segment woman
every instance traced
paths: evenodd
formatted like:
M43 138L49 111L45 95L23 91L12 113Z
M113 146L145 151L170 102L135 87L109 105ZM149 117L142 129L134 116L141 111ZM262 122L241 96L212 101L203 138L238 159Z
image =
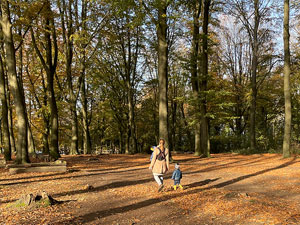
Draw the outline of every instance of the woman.
M149 169L151 169L152 170L155 181L157 182L159 186L158 191L159 193L163 188L164 187L163 180L163 176L169 169L169 151L168 149L164 147L165 141L165 140L161 138L159 142L159 146L157 146L154 150L153 156L151 162Z

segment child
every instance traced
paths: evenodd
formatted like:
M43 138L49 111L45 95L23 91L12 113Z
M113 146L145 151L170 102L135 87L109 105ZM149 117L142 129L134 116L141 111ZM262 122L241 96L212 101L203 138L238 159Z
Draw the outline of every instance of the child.
M182 189L183 189L182 184L181 186L180 181L182 177L182 171L181 173L179 163L176 163L175 165L175 169L172 175L172 179L174 180L174 185L173 187L175 191L177 189L177 185Z
M150 157L150 161L151 163L154 153L154 149L155 151L156 146L152 146L150 149L152 152Z

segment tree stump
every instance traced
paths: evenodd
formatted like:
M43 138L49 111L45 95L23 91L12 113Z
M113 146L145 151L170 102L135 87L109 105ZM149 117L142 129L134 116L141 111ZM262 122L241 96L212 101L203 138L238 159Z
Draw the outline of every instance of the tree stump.
M35 198L33 194L28 194L21 196L21 197L17 202L17 204L28 206L32 204L35 200Z
M58 201L54 199L44 191L40 191L40 192L34 195L32 193L21 196L21 198L20 199L16 201L16 205L28 206L35 205L39 205L43 204L47 206L49 205L53 205L57 203L58 203Z

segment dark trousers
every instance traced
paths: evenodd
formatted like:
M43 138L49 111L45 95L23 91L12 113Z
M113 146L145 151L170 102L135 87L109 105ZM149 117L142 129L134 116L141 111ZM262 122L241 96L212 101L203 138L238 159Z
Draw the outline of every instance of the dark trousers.
M179 185L180 184L180 180L174 180L174 185Z

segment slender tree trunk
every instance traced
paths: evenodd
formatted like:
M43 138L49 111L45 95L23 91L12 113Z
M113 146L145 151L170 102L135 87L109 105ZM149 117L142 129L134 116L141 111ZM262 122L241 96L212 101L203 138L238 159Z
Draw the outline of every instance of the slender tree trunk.
M157 33L158 43L158 70L159 92L159 137L164 139L166 143L166 147L169 147L168 132L168 100L167 96L168 88L168 55L167 32L167 16L166 18L167 10L167 0L163 0L159 2L158 15ZM169 149L170 152L173 149Z
M0 93L2 108L2 125L3 137L4 153L4 157L6 161L12 160L11 159L11 149L10 138L9 125L8 110L7 101L5 76L4 72L4 68L2 58L0 55Z
M91 154L92 148L90 133L88 116L87 103L86 90L85 86L86 84L85 79L85 75L83 75L83 81L81 91L81 95L82 111L83 121L84 139L84 154Z
M186 132L188 139L189 143L188 147L189 145L189 149L186 150L190 151L193 151L194 149L193 143L194 145L193 139L191 133L189 129L187 129ZM184 109L184 105L182 102L180 105L181 112L185 127L188 127L188 123L185 115Z
M29 154L34 154L35 152L35 144L33 136L31 129L31 128L28 124L28 150Z
M173 100L173 99L177 97L176 94L176 88L174 85L174 95L172 99L171 100L171 106L172 110L171 119L172 124L171 125L170 140L170 144L169 142L170 149L177 150L176 139L176 125L177 119L176 121L177 107L177 102Z
M72 10L72 5L73 1L68 1L68 7L66 4L65 0L62 0L62 9L59 0L59 5L61 16L63 33L63 37L65 49L66 69L67 83L68 87L69 99L69 104L71 115L71 122L72 120L71 127L71 145L70 154L79 154L78 145L78 128L77 107L76 105L77 101L77 97L74 93L72 74L73 49L73 38L72 36L74 33ZM67 27L67 31L65 28L65 22Z
M18 76L19 88L21 92L23 101L24 108L26 109L25 94L23 84L23 50L22 45L19 49L19 64L20 64L18 68ZM27 153L24 154L34 154L35 152L34 140L32 134L30 124L30 118L31 106L30 106L29 112L29 116L27 112L27 119L28 123L27 128L27 138L28 146ZM19 36L22 36L22 32L20 27L19 32Z
M13 123L12 112L12 108L10 102L11 102L10 97L10 93L8 85L8 81L7 83L6 87L7 93L7 98L8 114L8 119L9 131L10 139L11 149L11 153L16 153L16 148L14 132L13 125L14 127Z
M43 141L43 153L48 154L50 154L49 138L50 136L50 120L48 112L43 112L43 116L42 114L44 124ZM43 77L42 81L43 87L43 103L46 108L48 104L47 93L47 88L45 84L45 80ZM42 106L43 105L39 104L39 107L42 108ZM36 95L37 102L39 102L39 101ZM51 118L51 115L50 116Z
M8 72L8 78L12 93L13 93L17 116L18 117L17 122L18 133L17 152L16 163L25 163L29 162L28 152L27 147L28 147L27 136L27 130L28 122L26 113L26 109L23 104L25 101L21 92L17 77L16 64L15 48L14 47L12 31L12 25L10 20L10 16L9 7L8 1L1 1L2 18L1 22L3 33L5 46L6 56L6 60Z
M125 154L129 154L130 152L130 148L129 150L130 146L130 139L129 135L128 135L130 131L129 126L127 128L127 135L124 137L126 138L125 141Z
M210 148L209 127L209 123L207 115L207 101L206 94L207 90L208 74L208 32L209 16L209 12L211 0L204 0L204 5L203 24L202 31L203 29L202 51L201 63L201 67L200 92L201 90L200 97L200 103L201 125L201 136L200 141L202 155L206 157L210 157Z
M291 153L290 149L291 141L291 121L292 115L291 110L290 79L290 46L289 42L290 37L289 32L289 9L290 5L289 0L284 0L284 28L283 32L284 46L284 87L285 109L285 124L284 128L283 149L283 158L290 157Z
M259 18L259 0L255 0L254 2L255 14L255 19L253 34L252 53L253 51L252 55L251 82L251 96L250 117L250 148L253 150L257 149L256 148L256 106L257 86L256 77L257 73L258 59L258 38Z
M50 72L52 73L48 74L47 79L48 86L47 90L49 98L50 112L51 112L50 117L50 155L55 159L59 158L60 157L59 153L58 138L58 111L57 107L53 81L54 81L54 73Z
M58 112L54 88L54 77L57 65L58 54L58 50L56 34L54 21L53 14L51 8L51 4L49 0L46 0L44 16L45 22L44 27L45 25L45 31L44 35L45 39L46 61L44 58L36 43L34 33L31 27L31 32L32 42L38 56L46 72L47 80L47 94L50 110L50 136L49 140L50 144L50 154L53 159L58 159L60 156L59 152L58 137ZM52 40L53 42L53 49L52 46Z
M136 138L134 113L134 109L133 96L131 84L131 80L130 78L127 85L128 91L128 100L129 118L129 138L130 150L129 148L130 153L137 153L137 145Z
M42 152L45 154L49 154L50 153L49 142L48 140L49 136L49 129L48 127L44 129L46 130L44 131L42 140L43 142L43 148ZM47 125L49 125L48 123Z
M71 114L72 122L71 136L72 136L71 142L71 146L70 153L72 155L79 154L78 141L78 120L77 113L76 100L74 103L74 99L70 100L72 101L70 105Z
M84 135L83 136L84 154L91 154L92 150L92 147L90 134L89 123L88 114L87 93L87 86L85 77L86 75L86 55L85 53L86 49L86 45L84 42L81 46L81 57L80 68L82 80L81 89L81 100L82 108L81 113L82 111L83 131ZM81 14L82 26L82 31L84 32L86 31L86 27L87 7L87 2L86 0L82 0L82 10ZM84 38L85 40L85 35Z
M195 117L196 122L194 130L195 140L195 155L197 156L201 155L200 136L200 120L197 115L200 110L199 99L199 78L198 69L199 47L199 33L200 27L199 22L201 11L202 4L202 0L194 0L193 25L193 32L192 45L191 66L191 80L192 84L193 96L195 103L195 111L196 119Z
M124 147L123 142L124 144L123 139L123 132L121 128L119 126L119 143L120 153L124 153Z

